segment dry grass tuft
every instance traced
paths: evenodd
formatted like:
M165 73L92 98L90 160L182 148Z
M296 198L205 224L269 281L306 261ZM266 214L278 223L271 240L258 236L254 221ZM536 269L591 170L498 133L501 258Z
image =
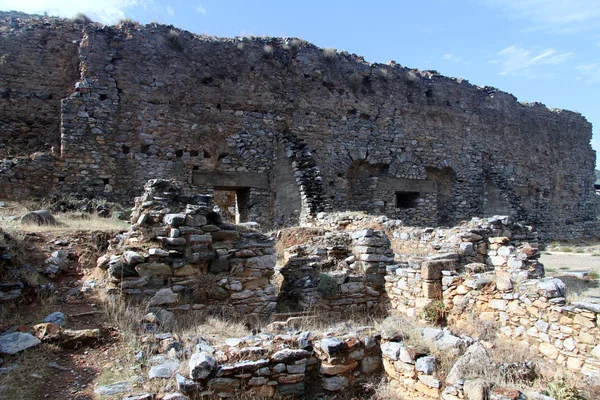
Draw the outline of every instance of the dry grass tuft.
M13 356L5 356L5 366L10 368L7 372L1 375L0 384L6 386L6 389L0 393L0 397L13 400L19 400L44 399L43 384L34 384L34 382L42 382L51 379L56 373L47 364L54 360L55 346L46 344L41 344L37 346L18 353ZM10 366L17 366L12 370ZM1 397L6 394L8 397Z
M177 315L177 325L175 329L183 336L198 335L213 343L222 342L228 338L235 337L242 337L250 335L252 333L249 327L249 323L241 318L235 319L228 317L211 315L205 312L200 311L196 312L191 311Z
M327 48L323 49L323 54L326 60L329 61L333 61L335 58L337 54L337 50L334 48L328 47L330 48Z
M326 230L321 228L303 227L291 227L293 228L288 228L278 231L277 236L278 240L276 246L276 251L279 259L283 256L284 250L295 245L308 244L312 238L321 236L325 234Z

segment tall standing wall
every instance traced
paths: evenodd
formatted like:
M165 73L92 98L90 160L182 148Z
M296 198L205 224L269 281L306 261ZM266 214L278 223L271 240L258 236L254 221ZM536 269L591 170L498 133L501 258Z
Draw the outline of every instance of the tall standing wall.
M61 76L38 85L57 85L49 89L53 113L32 106L27 117L22 108L42 101L0 97L1 120L6 121L4 131L10 148L45 151L47 156L5 160L0 167L0 189L7 198L42 196L52 189L130 202L148 179L159 177L182 180L191 194L225 190L236 192L243 219L253 219L267 226L286 226L308 221L321 211L358 210L398 218L415 225L450 225L473 216L510 214L535 226L546 237L589 236L595 232L594 153L590 146L591 125L578 113L549 109L542 104L520 104L514 96L489 87L479 88L463 80L444 77L434 72L410 70L399 65L367 63L360 57L343 52L332 53L295 39L267 38L215 39L160 25L81 26L70 21L39 17L35 20L3 13L0 41L0 54L8 54L0 67L0 81L13 93L34 90L23 84L25 65L37 65L35 76ZM19 46L39 40L45 35L52 45ZM79 68L76 80L63 64L68 61ZM41 140L21 145L32 132L38 132ZM45 112L47 122L27 125L27 118L40 119ZM52 154L41 143L57 143ZM4 147L2 157L17 155ZM56 62L36 62L55 56Z

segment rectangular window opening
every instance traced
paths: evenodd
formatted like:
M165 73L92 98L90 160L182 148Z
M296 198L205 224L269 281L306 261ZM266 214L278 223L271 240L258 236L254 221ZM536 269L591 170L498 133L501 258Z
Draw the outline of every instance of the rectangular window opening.
M417 207L420 196L420 192L396 192L396 208L403 209L408 209Z

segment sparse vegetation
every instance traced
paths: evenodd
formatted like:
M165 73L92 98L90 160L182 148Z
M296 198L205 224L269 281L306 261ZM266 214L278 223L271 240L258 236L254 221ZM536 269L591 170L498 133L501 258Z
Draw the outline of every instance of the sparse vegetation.
M334 277L326 273L322 273L319 277L319 281L317 284L317 291L325 298L334 296L337 292L337 283Z
M184 48L184 43L183 39L178 31L171 29L167 34L167 41L169 45L173 50L181 52Z
M414 71L410 70L406 72L406 80L408 83L412 83L416 81L417 75Z
M435 300L429 304L424 307L422 311L422 318L427 321L436 325L443 325L446 323L446 319L448 312L447 308L443 302L438 300Z
M329 61L333 61L337 54L337 50L334 48L329 48L331 47L323 49L323 54L326 60Z
M272 59L274 55L274 47L271 45L267 44L263 46L263 58L268 59Z
M356 73L351 74L348 79L348 83L351 89L355 92L361 87L363 81L363 77L360 73L354 72Z
M586 400L582 397L581 397L578 389L569 384L565 378L560 379L548 383L548 387L546 391L545 390L546 394L553 397L557 400Z
M76 23L84 25L88 25L92 23L93 22L92 19L85 14L83 13L77 13L73 19Z

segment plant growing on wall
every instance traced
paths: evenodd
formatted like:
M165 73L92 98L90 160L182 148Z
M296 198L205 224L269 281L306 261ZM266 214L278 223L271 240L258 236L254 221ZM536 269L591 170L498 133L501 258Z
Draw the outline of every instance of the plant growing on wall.
M439 300L435 300L429 304L424 307L421 315L423 319L436 325L445 325L448 312L447 308L443 302Z
M167 34L167 40L169 45L173 50L177 51L181 51L184 49L184 45L182 37L181 37L179 32L173 29L171 29Z
M321 295L322 297L326 298L334 296L337 292L338 287L337 282L334 277L326 273L322 273L319 277L319 281L317 284L317 290Z

